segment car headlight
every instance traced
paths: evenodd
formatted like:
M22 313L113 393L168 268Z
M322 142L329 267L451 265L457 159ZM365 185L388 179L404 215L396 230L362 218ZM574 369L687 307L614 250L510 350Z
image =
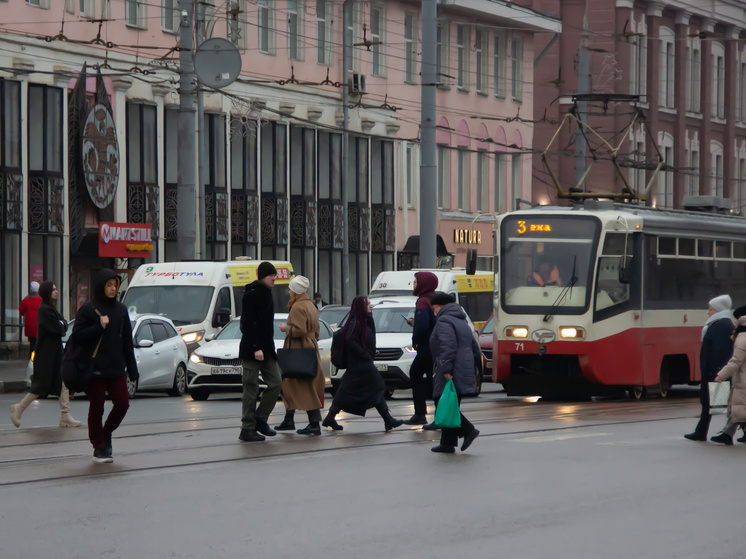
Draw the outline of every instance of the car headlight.
M193 352L189 359L191 363L196 364L198 364L204 362L203 358L195 352L194 354Z
M404 348L405 351L410 354L417 354L417 350L412 347L413 346L409 346Z
M505 333L506 337L521 338L528 338L528 327L520 327L509 327L505 329Z
M584 337L584 331L582 328L572 327L562 327L559 332L560 338L567 339L578 339Z
M202 339L204 335L204 331L199 331L181 335L184 342L188 344L198 342Z

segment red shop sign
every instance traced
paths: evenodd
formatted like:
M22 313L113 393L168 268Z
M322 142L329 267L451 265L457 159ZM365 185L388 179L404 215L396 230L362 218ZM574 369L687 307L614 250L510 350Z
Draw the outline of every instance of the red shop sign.
M150 224L101 222L99 226L99 257L134 258L149 258L153 249Z

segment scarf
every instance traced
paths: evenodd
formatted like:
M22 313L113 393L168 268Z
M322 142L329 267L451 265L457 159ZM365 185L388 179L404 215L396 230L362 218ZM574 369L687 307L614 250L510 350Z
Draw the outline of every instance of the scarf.
M727 310L718 311L718 312L709 317L704 326L702 330L702 341L705 335L711 324L718 320L725 318L731 319L731 312L728 308Z

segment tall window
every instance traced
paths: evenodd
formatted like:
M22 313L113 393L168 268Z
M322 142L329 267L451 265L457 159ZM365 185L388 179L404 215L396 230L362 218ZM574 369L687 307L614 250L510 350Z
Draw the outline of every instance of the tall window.
M257 163L257 143L255 139L256 126L247 128L244 123L236 121L231 129L231 255L233 259L239 256L247 256L253 259L257 259L257 248L259 237L258 223L259 219L259 204L256 169Z
M403 205L406 208L415 206L415 194L414 190L415 182L415 158L414 147L411 143L407 143L405 149L405 177L406 183L404 191L405 197Z
M646 185L646 173L643 164L645 162L646 152L645 141L638 141L633 144L634 152L632 155L632 166L630 169L630 181L632 188L638 192L642 192Z
M316 174L316 133L315 129L299 126L291 126L290 131L290 240L290 259L296 274L304 275L313 282L316 276L315 260L317 231Z
M437 203L439 208L446 209L449 207L448 198L450 191L450 149L444 145L437 145L438 169L438 182Z
M488 33L478 27L475 31L475 57L476 69L475 86L478 93L486 93L488 86L487 71L488 45L487 41Z
M178 220L177 216L178 200L178 108L166 108L164 118L164 139L163 143L165 176L164 189L164 237L165 261L178 261Z
M663 138L659 146L664 162L665 167L659 173L658 178L657 207L662 208L673 208L674 202L673 182L674 178L673 138L669 133L664 133Z
M317 290L321 292L324 300L331 303L342 303L342 252L345 242L343 233L346 214L342 202L342 135L319 130L318 135L318 268L319 282ZM393 205L393 192L391 201Z
M207 258L220 260L227 259L227 245L229 234L228 220L229 216L229 199L227 191L226 164L226 139L225 114L205 113L204 118L204 127L206 152L205 203L205 231Z
M287 154L286 140L287 136L287 127L283 124L272 121L263 121L261 127L261 217L261 258L271 260L283 260L287 258L287 244L288 240L287 217L288 212L287 199L287 172L286 168Z
M711 76L712 90L712 103L711 112L712 116L721 119L725 117L725 60L724 47L719 43L713 43L712 48L712 72Z
M737 102L738 106L737 111L737 121L746 122L746 61L744 61L739 64L738 83L738 95Z
M461 89L468 89L469 77L469 34L470 29L468 25L464 24L457 24L457 86Z
M458 209L468 211L469 209L469 169L470 161L468 148L460 148L457 150L458 176L458 183L457 187L458 197Z
M372 42L371 49L371 73L375 76L381 76L385 75L384 47L385 13L383 4L372 4L370 10L370 39Z
M95 18L95 7L94 0L79 0L79 4L80 16L86 18Z
M449 22L446 20L442 20L437 23L436 39L437 43L436 52L436 83L443 85L448 85L448 80L447 76L449 69Z
M734 190L734 211L740 215L742 215L744 211L744 205L746 202L746 158L742 152L741 156L737 159L736 180L736 184Z
M520 153L512 154L511 159L511 169L512 191L512 198L511 203L515 204L514 209L519 209L519 204L518 200L522 198L522 157Z
M523 75L522 68L523 61L522 52L522 38L514 32L511 41L511 94L514 101L522 101L523 84L522 79Z
M21 253L21 236L23 228L23 177L21 171L22 148L21 141L21 82L0 79L0 278L0 324L20 324L17 310L21 300L21 275L19 263L23 261ZM20 328L12 327L0 327L0 340L5 341L11 340L20 341Z
M494 81L494 94L496 97L503 98L505 97L505 69L506 65L505 44L505 36L504 32L498 30L495 34L494 39L493 67Z
M370 277L374 279L381 271L394 269L394 257L396 248L395 239L394 176L394 143L389 140L380 140L376 139L371 142L371 228L372 232Z
M694 195L698 195L700 190L700 155L699 150L692 149L690 157L691 157L690 164L691 169L690 171L691 185L691 189L688 194Z
M693 112L700 112L701 76L701 57L700 42L699 38L689 38L690 43L687 49L686 74L687 78L686 83L686 90L687 110Z
M260 52L267 54L273 53L274 47L274 0L257 0L257 11L258 19L257 23L258 37L258 47Z
M634 36L630 37L630 93L633 95L647 96L647 28L644 15L640 15L640 21L632 21L631 25Z
M247 45L246 42L246 0L227 0L226 5L226 9L227 39L240 49L245 49ZM174 30L178 31L178 19L175 24ZM178 0L173 0L177 8L178 6ZM178 14L178 9L174 13Z
M287 0L287 39L288 57L293 60L302 60L302 46L303 4L303 0Z
M659 71L659 104L661 107L674 108L675 74L675 46L674 42L675 38L673 31L666 27L660 27L660 66Z
M331 65L330 47L331 37L331 12L333 5L332 0L316 0L317 36L317 62L326 65Z
M125 21L126 25L143 29L147 28L147 3L142 0L125 0Z
M480 150L477 154L477 178L476 182L477 194L477 211L482 212L488 212L488 193L487 184L489 171L488 158L488 152Z
M505 203L506 199L507 191L506 164L506 154L502 152L495 152L495 211L502 213L507 210Z
M714 196L723 196L724 179L723 174L724 167L723 166L723 145L715 141L710 141L711 159L710 192L710 194Z
M149 223L152 227L152 237L156 240L159 236L160 211L159 194L159 185L157 171L157 111L155 105L141 103L129 102L127 106L127 181L128 221L135 223ZM153 260L158 260L153 252Z
M175 33L179 31L180 19L178 7L178 0L162 0L162 10L161 14L162 22L162 29L168 32Z
M409 13L405 15L404 28L404 43L405 51L404 55L405 61L405 81L413 84L416 80L416 59L417 37L417 32L415 16Z

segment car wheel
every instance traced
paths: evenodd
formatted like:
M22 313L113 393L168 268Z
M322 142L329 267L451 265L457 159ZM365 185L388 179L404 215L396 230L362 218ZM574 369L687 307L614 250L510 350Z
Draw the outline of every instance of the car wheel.
M138 386L138 382L137 380L133 381L128 378L127 379L127 389L129 397L129 398L133 398L135 395L137 391Z
M638 385L635 385L628 388L630 399L635 400L640 400L644 399L647 393L646 387Z
M203 401L207 400L210 394L209 390L201 388L195 388L188 391L193 400L199 401Z
M179 364L175 372L173 385L172 389L167 392L169 396L178 397L183 395L186 391L187 382L186 375L186 371L183 364Z

